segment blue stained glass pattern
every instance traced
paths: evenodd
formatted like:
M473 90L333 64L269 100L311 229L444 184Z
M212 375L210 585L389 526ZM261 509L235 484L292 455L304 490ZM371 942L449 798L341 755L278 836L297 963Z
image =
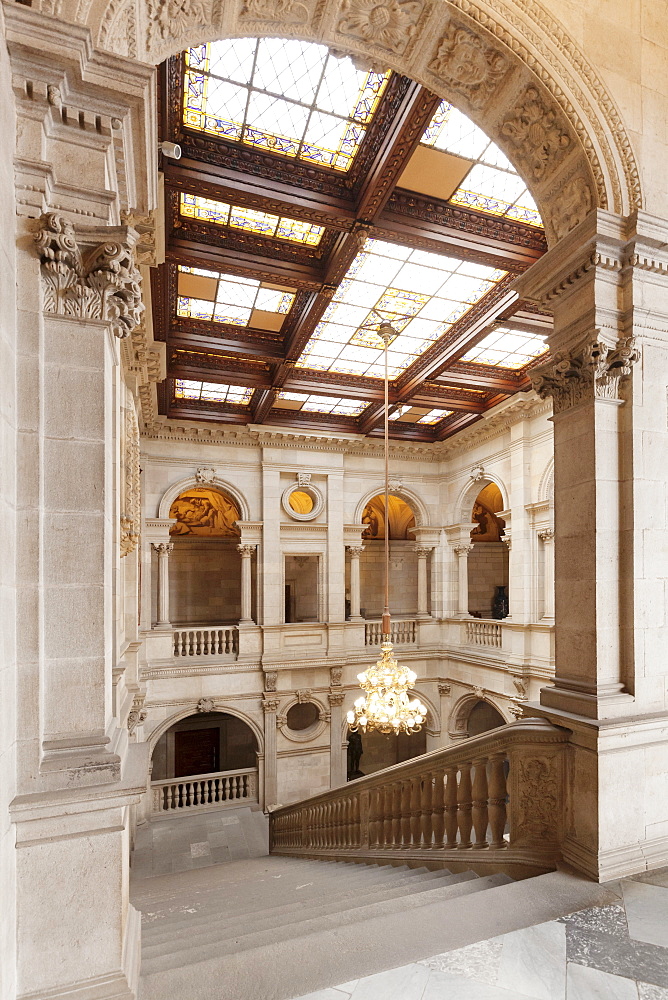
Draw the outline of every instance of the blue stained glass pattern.
M254 389L249 388L197 381L177 379L175 383L175 395L176 399L204 400L233 403L247 405L250 401Z
M325 229L321 226L248 208L236 206L182 192L180 198L180 214L197 220L249 231L261 236L280 239L311 246L318 246Z

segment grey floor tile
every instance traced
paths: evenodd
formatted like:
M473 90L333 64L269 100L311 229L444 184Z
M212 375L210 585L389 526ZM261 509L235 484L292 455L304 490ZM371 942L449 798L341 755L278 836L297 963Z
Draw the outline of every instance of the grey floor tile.
M598 969L626 978L639 980L659 986L668 987L668 965L666 949L642 942L631 940L628 935L625 916L615 924L609 919L607 931L589 929L586 923L577 922L572 918L582 918L580 913L563 918L567 934L567 954L569 962Z
M496 985L503 988L543 1000L564 1000L566 993L566 929L559 921L551 921L504 935Z
M632 877L631 881L636 881L666 887L668 887L668 867L662 867L664 868L655 869Z
M569 962L567 973L567 994L568 1000L638 1000L638 991L635 981L610 974L594 968L576 965Z
M472 979L492 985L496 984L499 964L502 950L503 940L502 936L479 942L426 960L419 964L424 964L435 970Z
M430 969L417 963L404 966L368 977L359 980L351 996L351 1000L422 1000L425 989L430 976Z
M623 896L630 938L668 949L668 888L651 884L629 880L623 883ZM665 958L668 964L668 952Z
M639 1000L668 1000L668 989L643 982L637 982Z

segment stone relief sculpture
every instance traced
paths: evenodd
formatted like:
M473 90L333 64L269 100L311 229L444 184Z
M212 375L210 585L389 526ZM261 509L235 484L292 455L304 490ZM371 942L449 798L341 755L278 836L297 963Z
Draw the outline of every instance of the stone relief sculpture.
M556 109L548 105L537 89L530 86L525 91L520 103L516 106L511 116L503 123L501 131L504 136L508 137L517 151L518 157L526 166L534 180L541 180L549 167L559 160L572 145L570 136Z
M416 31L416 23L424 6L421 0L390 0L384 3L377 0L343 0L342 6L343 14L338 24L338 30L341 34L350 35L375 44L392 52L403 53Z
M202 487L194 487L181 494L172 504L169 517L177 519L170 531L170 535L193 535L203 537L238 537L240 532L235 523L240 517L239 511L232 500L216 490Z
M441 40L436 55L429 65L429 70L451 89L464 95L474 107L480 107L487 103L509 68L508 60L499 51L485 43L480 36L464 28L453 24Z
M120 518L121 527L120 540L121 557L126 556L136 548L139 539L141 519L140 490L140 468L139 464L140 446L139 428L134 405L126 407L125 416L123 450L123 507Z

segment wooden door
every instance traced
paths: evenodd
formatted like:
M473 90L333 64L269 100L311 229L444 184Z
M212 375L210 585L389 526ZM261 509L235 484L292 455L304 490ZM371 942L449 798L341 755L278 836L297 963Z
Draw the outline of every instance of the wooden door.
M220 731L218 727L185 731L175 733L175 777L210 773L218 771Z

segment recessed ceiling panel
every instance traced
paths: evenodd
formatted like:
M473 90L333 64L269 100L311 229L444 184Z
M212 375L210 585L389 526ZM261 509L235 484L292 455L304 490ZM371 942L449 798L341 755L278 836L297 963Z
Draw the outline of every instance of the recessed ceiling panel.
M340 171L349 170L387 84L389 75L356 69L348 58L336 58L325 46L294 40L265 38L221 40L186 49L183 120L187 126L219 137Z
M367 402L335 396L326 396L280 391L273 405L278 408L308 412L327 413L335 415L358 416L368 406Z
M545 336L532 336L504 327L497 329L464 355L460 360L470 362L512 369L520 369L547 351L548 347Z
M246 405L250 402L253 392L253 388L248 388L207 382L175 379L175 398L183 400L205 400L215 402L222 402Z
M380 241L368 239L350 267L297 363L297 367L382 378L384 373L383 346L375 331L381 321L389 322L398 332L388 351L389 378L395 378L444 333L505 275L505 271Z
M284 317L289 311L294 300L295 290L277 287L255 279L234 275L187 267L180 265L178 269L177 317L192 318L242 326L253 326L253 319L262 313L272 313L278 318L263 324L265 328L275 330L280 329ZM207 279L206 289L208 297L200 296L194 285L194 278Z
M304 221L287 218L249 208L240 207L182 192L180 198L179 208L181 216L242 230L264 237L277 239L317 247L325 230L323 226L318 226Z

